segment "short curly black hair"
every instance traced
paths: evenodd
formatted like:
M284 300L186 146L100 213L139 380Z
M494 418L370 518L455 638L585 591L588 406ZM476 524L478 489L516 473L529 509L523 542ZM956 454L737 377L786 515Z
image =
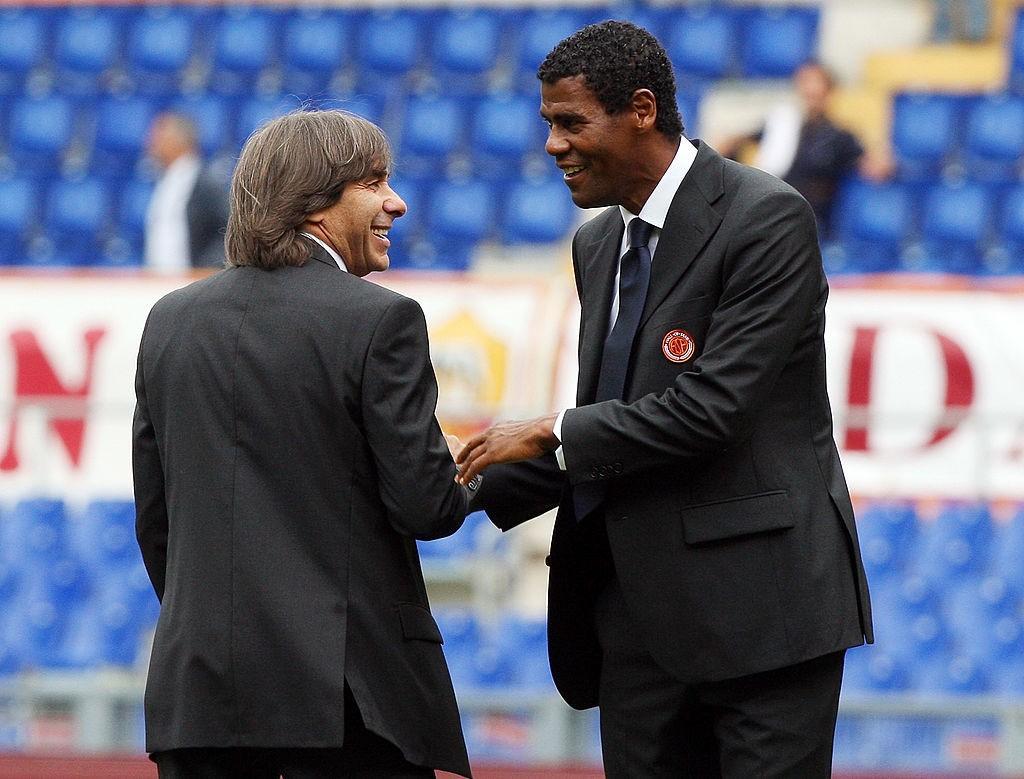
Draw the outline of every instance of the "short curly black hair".
M646 30L628 22L609 20L584 27L558 43L537 69L537 78L550 85L563 78L584 75L586 84L609 114L614 114L626 108L636 90L646 88L654 94L657 106L656 129L666 136L676 138L683 133L683 124L677 107L675 77L667 54L661 44Z

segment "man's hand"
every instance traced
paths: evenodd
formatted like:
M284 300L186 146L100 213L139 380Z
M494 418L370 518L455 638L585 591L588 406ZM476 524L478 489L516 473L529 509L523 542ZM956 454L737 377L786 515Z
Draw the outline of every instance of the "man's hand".
M456 480L465 486L487 467L497 463L514 462L534 458L559 447L559 442L552 431L558 414L551 414L546 416L524 421L514 421L497 424L470 439L455 459L461 470Z

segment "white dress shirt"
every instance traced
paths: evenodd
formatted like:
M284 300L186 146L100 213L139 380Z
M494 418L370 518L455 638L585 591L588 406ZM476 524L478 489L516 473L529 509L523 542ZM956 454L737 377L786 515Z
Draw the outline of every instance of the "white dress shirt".
M686 138L682 137L675 156L638 215L633 214L620 204L619 208L625 227L636 216L654 227L648 243L653 268L657 245L672 201L685 176L691 167L696 157L696 149ZM629 248L628 230L624 229L620 249L620 264L615 277L609 323L609 334L617 318L619 303L619 278L621 267L621 258ZM561 428L566 410L562 410L555 421L553 433L561 442ZM554 452L561 470L566 470L563 448L559 446Z
M146 228L144 254L145 265L150 268L166 272L180 272L191 268L188 225L186 209L201 169L201 161L197 156L188 154L180 157L170 164L155 186L146 214Z
M307 232L300 232L300 235L304 236L314 241L322 247L323 247L334 260L342 271L349 272L344 262L338 253L333 248L317 237Z

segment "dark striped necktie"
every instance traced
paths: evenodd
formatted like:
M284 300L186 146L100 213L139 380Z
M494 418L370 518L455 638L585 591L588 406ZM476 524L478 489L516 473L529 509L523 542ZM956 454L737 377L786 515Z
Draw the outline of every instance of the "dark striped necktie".
M651 272L651 255L648 245L654 226L635 217L628 225L629 247L620 259L619 286L619 307L615 322L604 344L595 402L622 398L634 339L645 304ZM595 480L577 486L572 490L576 520L580 522L600 505L605 495L607 483Z

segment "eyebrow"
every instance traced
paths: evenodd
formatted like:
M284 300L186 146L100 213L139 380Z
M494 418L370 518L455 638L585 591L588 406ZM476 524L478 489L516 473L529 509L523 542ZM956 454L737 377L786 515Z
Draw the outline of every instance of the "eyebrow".
M577 112L565 111L561 112L557 111L546 116L543 107L540 111L540 117L553 123L564 123L574 121L585 121L585 117Z

